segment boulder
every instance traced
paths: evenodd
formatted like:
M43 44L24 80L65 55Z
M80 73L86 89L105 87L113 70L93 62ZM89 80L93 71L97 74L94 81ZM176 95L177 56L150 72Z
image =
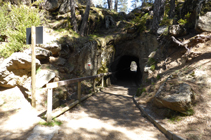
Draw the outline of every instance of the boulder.
M41 88L46 85L50 81L55 78L56 74L53 70L43 69L39 71L38 71L36 75L36 88ZM23 86L24 87L30 91L31 87L31 78L29 78L25 83Z
M65 59L61 57L51 57L53 56L49 57L49 62L58 66L64 66L66 62L66 59Z
M4 60L0 67L0 86L5 87L13 87L17 85L22 85L24 81L28 78L29 73L30 75L31 69L31 56L28 55L24 53L13 53L10 57ZM39 68L40 66L41 65L39 60L37 58L36 61L36 68Z
M196 22L196 28L195 26L196 30L200 31L204 31L209 32L211 31L211 25L210 27L211 23L211 12L207 12L205 15L201 16L199 16L199 18Z
M40 47L36 47L35 50L36 54L36 58L40 60L44 60L49 59L49 58L52 54L52 52L46 49ZM28 49L23 52L29 55L31 55L31 49Z
M50 11L54 11L58 9L62 3L64 1L62 0L48 0L45 2L45 6L44 6L46 10Z
M169 35L174 36L182 36L186 34L187 34L186 29L179 25L173 25L169 26L169 27L168 31Z
M156 94L154 98L154 104L158 107L163 108L168 108L172 110L180 112L185 114L190 108L191 110L191 105L194 99L194 94L191 89L191 86L185 83L177 84L178 85L173 84L173 86L171 82L169 83L164 83L159 89Z
M168 30L168 26L162 26L158 28L157 33L159 35L160 35L167 31Z

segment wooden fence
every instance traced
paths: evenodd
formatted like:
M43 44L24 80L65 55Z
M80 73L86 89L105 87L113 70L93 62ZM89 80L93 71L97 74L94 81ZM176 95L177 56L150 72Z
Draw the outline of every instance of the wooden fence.
M47 122L51 122L52 120L52 105L53 99L52 101L53 97L53 88L57 88L57 87L70 84L74 83L78 83L78 89L77 93L78 95L78 99L76 103L73 105L80 103L80 101L85 99L89 97L89 95L84 98L81 98L81 81L93 79L93 90L95 93L95 79L98 78L102 77L102 87L104 87L104 76L113 74L110 72L107 73L104 73L93 76L92 76L77 78L66 80L56 82L48 83L47 86L48 91L47 100ZM70 108L65 108L63 112L68 110ZM70 105L70 106L74 106L72 105L74 104Z

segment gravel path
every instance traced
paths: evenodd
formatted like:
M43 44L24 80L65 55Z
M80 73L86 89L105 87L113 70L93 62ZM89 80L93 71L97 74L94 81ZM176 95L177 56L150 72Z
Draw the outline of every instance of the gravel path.
M68 112L67 112L56 119L63 121L63 123L58 132L58 133L54 134L53 140L70 140L68 139L75 140L167 140L167 138L155 127L145 118L141 116L141 114L133 102L132 95L136 90L135 86L129 88L121 86L114 86L114 85L108 88L104 88L102 92L98 93Z

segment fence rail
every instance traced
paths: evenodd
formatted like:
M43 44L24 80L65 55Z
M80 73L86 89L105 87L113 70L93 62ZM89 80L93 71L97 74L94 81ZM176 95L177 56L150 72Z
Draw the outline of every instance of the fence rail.
M95 79L98 78L102 77L102 87L104 87L104 76L107 76L112 74L112 72L107 72L109 73L102 73L97 75L84 77L71 79L67 80L60 81L56 82L48 83L47 86L48 90L47 101L47 122L51 122L52 120L52 104L53 100L52 102L53 96L53 88L57 88L57 87L70 84L74 83L78 83L78 98L77 103L80 103L81 99L81 81L93 79L93 89L95 93ZM82 98L83 100L86 98ZM88 95L87 97L89 97Z

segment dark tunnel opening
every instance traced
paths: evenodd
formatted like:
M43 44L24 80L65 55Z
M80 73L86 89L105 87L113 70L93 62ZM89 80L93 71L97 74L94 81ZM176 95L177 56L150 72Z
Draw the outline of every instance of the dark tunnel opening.
M126 55L119 58L117 64L116 63L116 68L113 70L116 72L112 80L113 85L114 84L117 84L119 81L127 83L135 83L137 87L138 86L139 86L141 82L142 74L140 70L139 63L139 58L134 56Z

